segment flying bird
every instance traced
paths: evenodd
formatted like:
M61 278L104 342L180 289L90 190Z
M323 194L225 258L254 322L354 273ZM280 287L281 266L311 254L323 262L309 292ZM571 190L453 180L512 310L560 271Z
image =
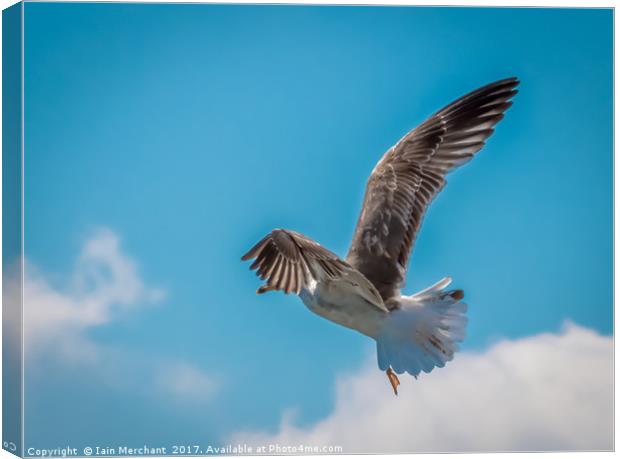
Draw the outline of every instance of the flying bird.
M464 290L446 290L452 279L446 277L430 287L410 296L402 294L409 258L427 208L446 183L447 174L470 160L483 146L511 104L519 82L517 78L507 78L486 85L454 101L409 132L384 154L373 170L367 182L362 208L347 256L343 259L303 234L288 229L274 229L243 255L242 260L255 259L250 267L266 283L257 289L258 295L272 290L296 294L311 311L331 321L359 332L375 340L379 367L386 374L396 396L400 383L397 374L408 373L417 378L421 372L429 373L434 367L442 367L451 360L465 336L467 305L463 302Z

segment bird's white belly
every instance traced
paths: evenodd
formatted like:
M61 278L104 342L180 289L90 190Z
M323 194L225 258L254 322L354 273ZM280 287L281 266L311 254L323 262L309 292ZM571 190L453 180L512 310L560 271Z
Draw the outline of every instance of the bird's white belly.
M345 327L356 330L372 338L376 337L380 326L387 314L373 304L367 301L357 290L359 286L340 280L315 283L307 289L302 289L299 296L307 307L313 312L320 316Z

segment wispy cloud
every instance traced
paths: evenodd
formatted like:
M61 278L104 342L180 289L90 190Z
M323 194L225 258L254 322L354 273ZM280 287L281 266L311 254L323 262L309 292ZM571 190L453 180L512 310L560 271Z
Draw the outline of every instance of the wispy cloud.
M334 411L325 419L308 428L297 427L290 412L284 415L278 432L274 434L255 432L234 434L232 441L260 445L270 444L291 445L341 445L346 453L370 453L484 451L585 450L609 450L613 448L613 340L568 322L560 333L546 333L518 340L499 342L482 353L463 352L445 368L417 379L403 378L399 397L394 397L383 374L378 371L373 357L359 372L341 377L336 384L336 399Z
M119 237L109 229L99 229L84 245L75 265L73 273L59 286L54 285L30 262L25 262L24 289L24 320L25 350L29 357L34 358L37 354L50 352L61 353L68 358L96 358L97 347L87 334L90 329L121 319L124 313L129 310L156 303L164 298L165 294L163 290L145 285L140 277L136 263L121 251Z
M203 402L208 402L216 393L219 386L219 380L212 376L206 374L194 366L182 361L178 361L171 364L160 370L156 375L155 381L156 387L160 392L167 393L178 401L193 404Z
M81 371L95 372L101 376L100 381L134 390L139 387L146 393L152 392L156 395L166 395L168 400L184 402L191 396L195 402L206 402L215 394L216 386L213 377L181 358L146 355L130 348L120 348L99 343L91 337L93 329L106 325L110 326L122 320L128 312L150 307L166 298L166 290L148 285L142 280L136 261L123 252L119 237L111 230L103 228L96 231L84 244L70 275L57 282L58 276L45 275L32 263L26 260L24 266L24 323L25 363L32 381L36 380L37 369L42 368L50 372L50 366L41 362L54 361L52 367L61 370L63 366L78 366ZM9 279L6 286L9 295L19 297L19 283ZM19 327L19 315L13 315L14 327Z

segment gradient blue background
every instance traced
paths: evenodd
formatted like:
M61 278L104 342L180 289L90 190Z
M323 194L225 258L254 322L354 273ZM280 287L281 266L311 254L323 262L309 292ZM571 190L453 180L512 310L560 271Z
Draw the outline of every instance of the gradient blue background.
M515 103L480 156L454 175L427 215L413 255L405 292L412 292L449 274L466 293L471 317L465 349L482 349L501 337L519 337L559 328L565 318L607 334L612 333L612 10L537 9L69 4L27 3L25 11L25 217L26 257L49 273L69 273L80 246L93 227L108 226L122 237L124 250L139 261L143 278L168 290L166 302L93 331L92 340L163 355L186 357L225 383L208 409L189 406L176 412L135 394L107 390L90 374L75 369L53 375L26 393L26 444L55 445L61 439L75 445L106 440L155 443L221 439L238 430L276 429L284 408L297 407L301 426L317 420L332 410L334 375L358 367L374 346L367 338L311 315L296 297L277 294L255 296L258 281L238 257L272 227L287 227L304 233L344 256L359 212L366 178L384 151L425 117L466 92L491 81L513 75L523 81Z

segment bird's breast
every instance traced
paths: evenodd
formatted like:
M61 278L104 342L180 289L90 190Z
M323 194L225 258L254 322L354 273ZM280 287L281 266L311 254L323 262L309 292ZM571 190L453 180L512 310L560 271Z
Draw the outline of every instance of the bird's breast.
M303 289L300 296L305 305L314 313L326 319L345 327L356 330L363 334L373 338L377 335L378 329L386 314L374 304L370 303L359 290L361 286L341 279L320 282L308 289Z

